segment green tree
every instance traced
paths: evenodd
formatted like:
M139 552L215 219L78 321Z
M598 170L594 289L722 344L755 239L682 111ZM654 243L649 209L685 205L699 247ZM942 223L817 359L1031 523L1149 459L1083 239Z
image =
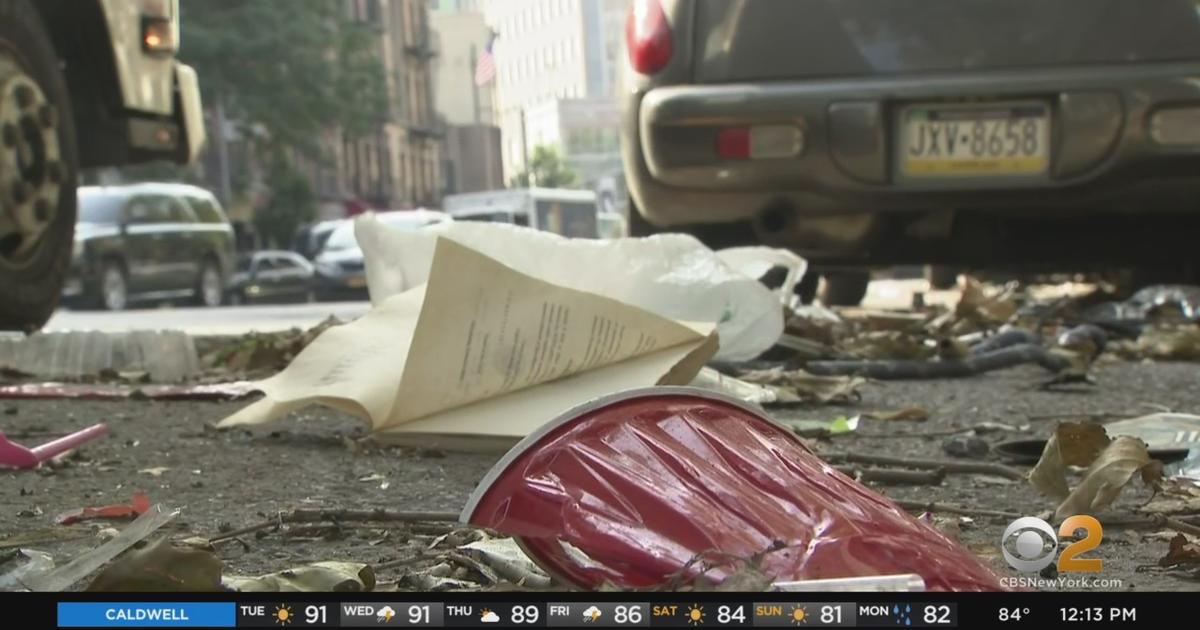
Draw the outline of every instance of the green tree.
M223 104L227 117L255 144L260 158L277 159L288 149L318 158L320 133L332 125L338 125L351 135L360 135L377 126L386 113L387 98L384 68L374 53L376 27L349 22L342 13L343 3L324 0L184 0L181 4L181 60L196 67L206 104Z
M254 218L255 228L265 243L277 247L287 248L300 225L312 221L315 215L316 201L313 191L306 177L285 160L278 160L268 176L271 187L270 199L267 205L256 210Z
M554 148L545 146L537 146L534 150L527 170L514 176L510 183L510 187L525 187L534 186L548 188L572 188L578 186L579 178L577 173L570 168Z

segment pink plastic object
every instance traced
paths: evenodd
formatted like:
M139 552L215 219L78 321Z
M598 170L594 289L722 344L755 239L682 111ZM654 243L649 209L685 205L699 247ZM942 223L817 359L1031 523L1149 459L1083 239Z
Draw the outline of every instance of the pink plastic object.
M107 433L107 425L100 423L41 445L31 448L25 447L8 440L4 433L0 431L0 466L23 469L35 467L41 463L65 452L76 448Z
M657 387L619 393L573 408L518 444L491 470L473 494L462 514L462 521L513 535L532 558L549 573L581 588L593 589L607 583L623 589L666 585L681 570L684 584L700 572L696 557L721 559L722 553L742 558L764 553L759 567L777 582L911 573L921 575L930 591L1003 591L998 575L967 550L882 497L826 465L785 428L742 402L699 389ZM727 563L708 571L707 578L720 582L737 567Z

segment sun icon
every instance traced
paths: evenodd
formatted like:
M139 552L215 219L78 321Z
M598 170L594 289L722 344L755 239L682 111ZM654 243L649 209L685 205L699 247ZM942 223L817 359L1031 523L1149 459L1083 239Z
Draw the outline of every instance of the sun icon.
M275 619L278 624L285 625L292 623L293 613L291 607L286 604L279 604L275 610Z
M791 622L796 625L807 623L807 616L808 618L806 607L795 605L791 612Z
M687 612L687 622L693 626L697 626L704 623L704 617L703 606L696 604L692 604Z

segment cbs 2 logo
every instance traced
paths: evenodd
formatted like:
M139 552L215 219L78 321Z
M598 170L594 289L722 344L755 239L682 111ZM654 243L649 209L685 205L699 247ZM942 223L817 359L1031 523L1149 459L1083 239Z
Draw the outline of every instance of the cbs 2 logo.
M1080 528L1086 532L1085 537L1066 546L1058 558L1057 570L1061 573L1100 573L1103 568L1103 560L1098 558L1086 559L1078 558L1080 554L1096 549L1103 539L1102 525L1093 516L1077 515L1066 519L1059 528L1057 534L1049 523L1036 517L1024 517L1016 519L1006 528L1001 541L1001 550L1010 567L1023 572L1038 572L1053 563L1059 537L1073 537ZM1013 553L1006 545L1015 536Z

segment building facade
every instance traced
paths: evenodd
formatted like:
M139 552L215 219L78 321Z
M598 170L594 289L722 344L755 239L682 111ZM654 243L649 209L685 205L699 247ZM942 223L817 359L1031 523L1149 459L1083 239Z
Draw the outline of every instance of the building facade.
M616 142L617 110L614 104L617 64L628 0L484 0L485 19L498 36L495 47L497 71L497 114L502 133L504 172L506 180L525 170L526 162L536 146L551 146L564 156L568 164L580 174L584 185L589 187L620 172L619 152Z
M432 42L427 0L343 0L347 18L365 26L377 38L376 47L386 78L388 104L386 114L372 132L352 138L336 127L326 130L322 142L325 151L324 160L302 160L302 168L309 174L320 203L318 219L339 218L370 209L397 209L438 206L442 195L441 138L433 103L433 62L435 51Z

